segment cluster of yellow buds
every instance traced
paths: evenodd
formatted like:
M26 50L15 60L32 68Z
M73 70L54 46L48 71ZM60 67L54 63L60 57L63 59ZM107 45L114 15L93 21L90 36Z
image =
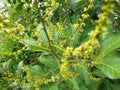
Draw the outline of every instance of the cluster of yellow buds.
M57 0L52 0L50 1L52 2L48 2L51 0L45 2L44 1L44 6L47 7L49 7L50 3L51 3L51 6L55 8L54 9L58 8L59 6L59 2L58 4Z
M65 80L69 78L70 78L69 70L68 61L66 59L62 59L61 61L62 63L60 67L60 73L63 78L63 80Z
M87 7L84 7L83 12L84 10L83 14L82 14L80 19L79 20L80 24L76 23L74 25L75 30L79 29L79 27L85 27L86 26L85 21L89 16L89 14L87 12L94 6L93 2L95 1L93 0L88 0L89 4ZM82 31L81 30L81 32L82 32Z
M77 23L75 23L74 26L75 29L78 29L79 28L79 24Z
M90 31L92 32L90 33L92 37L92 39L85 43L84 43L78 47L74 49L76 50L73 51L73 55L77 57L84 58L88 58L92 55L94 54L95 49L99 48L100 44L99 46L99 42L97 38L100 37L104 38L103 37L105 36L107 28L106 29L105 24L107 24L111 21L108 19L108 14L112 12L113 6L111 3L111 0L108 0L107 3L108 4L102 7L103 13L99 16L101 16L99 20L98 19L97 24L94 31ZM89 1L93 2L91 0Z
M4 19L3 20L4 17L2 13L0 13L0 24L3 25L1 24L6 25L8 25L9 21L10 20Z
M91 76L90 75L90 79L96 81L100 81L101 79L102 78L98 78Z
M16 27L9 28L9 29L8 33L11 34L18 34L18 31L20 35L23 35L25 32L25 27L21 24L17 24L19 25L15 28Z
M57 75L53 76L50 76L52 77L48 79L40 78L33 78L31 77L28 81L27 83L21 83L24 85L31 86L31 85L35 87L38 87L38 84L43 85L44 84L48 84L54 82L55 82L61 78Z
M2 20L3 25L8 25L9 21L7 20Z
M93 0L88 0L89 4L86 11L90 9L92 9L93 5L94 6L93 2L95 1Z
M28 46L29 45L25 45L25 46L15 52L2 52L1 55L10 56L15 55L19 55L20 54L24 51L25 51Z
M107 29L105 25L110 23L110 21L108 17L109 13L112 13L113 11L113 3L112 5L111 0L106 0L106 2L107 4L103 6L102 6L101 10L102 8L103 12L104 13L100 14L100 19L96 21L96 25L97 24L94 31L91 31L90 35L94 38L100 38L98 37L104 38L107 32Z
M51 7L47 7L49 8L46 8L46 15L51 16L53 15L53 11Z
M22 24L18 24L17 29L23 31L25 30L25 28Z
M10 37L13 41L17 41L21 39L25 34L25 30L26 30L24 26L20 24L19 23L17 27L12 27L7 30L2 30L2 34L3 33L5 38L8 38L8 35L10 40ZM5 32L6 32L6 33L5 34Z
M64 52L63 54L65 58L67 58L71 56L73 49L73 47L67 47Z
M83 20L87 19L89 16L90 15L86 13L81 15Z
M92 47L90 42L89 41L85 43L74 49L76 50L73 51L73 55L80 58L90 58L88 57L92 54L93 56L93 47Z
M23 4L23 9L26 10L29 8L30 8L31 4L32 6L32 2L30 3L29 3L25 0L21 0L21 1ZM33 2L34 2L34 1L33 0Z
M88 0L89 4L87 7L84 7L83 11L84 9L84 13L80 16L83 18L79 19L80 23L80 27L81 26L83 27L87 25L84 23L85 21L89 16L88 12L87 14L88 10L92 9L93 5L94 6L93 2L95 1L93 0Z
M93 54L94 56L94 52L97 48L97 47L101 46L99 45L99 41L97 39L93 39L91 40L87 41L89 42L84 43L78 47L74 49L73 54L75 56L81 58L90 58Z
M58 1L56 0L51 0L51 3L52 7L56 8L55 9L59 7L59 3L55 1Z
M27 44L19 50L16 50L18 51L11 53L14 55L18 55L22 53L24 51L25 51L28 46Z
M9 20L7 19L3 19L4 17L2 13L0 13L0 28L4 27L5 25L5 28L7 24L8 25L9 24Z
M45 4L42 4L46 7L45 12L45 16L44 14L45 18L44 20L47 21L49 19L51 19L49 18L53 15L53 11L59 7L59 2L58 4L57 0L49 0L43 3Z
M30 5L26 2L27 3L24 3L23 7L26 9L28 9Z

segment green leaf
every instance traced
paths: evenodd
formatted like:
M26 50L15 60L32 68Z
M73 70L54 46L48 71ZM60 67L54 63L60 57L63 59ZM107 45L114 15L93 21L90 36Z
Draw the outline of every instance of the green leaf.
M94 71L94 75L95 75L102 78L106 78L106 75L104 73L97 69L97 70Z
M42 66L36 65L34 66L32 66L31 69L31 76L35 78L38 77L39 77L44 74L44 72L42 68L40 67Z
M36 30L41 29L39 30L43 29L43 24L42 23L38 24L38 26L36 28Z
M102 47L99 53L96 57L98 57L94 60L99 61L100 61L111 52L115 49L120 47L120 36L111 36L109 37L105 40L103 42L101 46Z
M65 31L66 36L71 36L73 34L74 30L73 25L72 27L71 23Z
M69 80L72 82L74 90L80 90L77 79L78 78L74 77L73 78Z
M54 41L56 42L60 42L62 38L62 37L59 32L56 32L54 35Z
M80 82L82 79L82 83L84 83L84 85L88 85L92 82L91 81L88 71L89 73L89 68L85 66L84 67L80 67L79 66L78 71L80 75Z
M81 86L79 90L89 90L86 86L82 85L84 86Z
M105 51L104 52L107 50L110 50L111 51L119 47L120 47L120 36L112 36L110 37L103 41L105 42L102 43L102 47L101 52Z
M40 31L40 35L42 42L42 43L47 44L48 42L48 40L44 30L42 30Z
M88 68L87 67L83 67L83 73L85 85L89 85L90 83L90 78L87 72L88 70L87 71Z
M101 80L99 81L91 80L91 82L89 86L89 90L102 90L97 88L101 87L101 85L104 81L104 78L101 82Z
M24 64L23 61L20 61L17 67L18 70L21 70Z
M112 79L120 79L120 58L113 56L107 56L109 57L105 57L104 60L97 65L95 66L100 70L108 77Z
M37 59L47 67L54 68L58 67L58 64L56 59L51 55L47 53L43 54Z
M58 83L56 83L54 84L50 87L50 90L58 90Z
M29 37L25 37L24 39L24 43L26 43L32 46L39 46L38 42L34 39Z
M110 85L112 89L113 90L119 90L120 89L120 85L118 84L112 84Z
M1 67L0 70L0 74L4 73L4 71Z

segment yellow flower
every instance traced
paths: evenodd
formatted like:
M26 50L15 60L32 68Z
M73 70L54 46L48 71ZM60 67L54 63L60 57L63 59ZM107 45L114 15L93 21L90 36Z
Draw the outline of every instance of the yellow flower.
M87 0L91 3L95 0Z
M84 12L88 11L88 8L86 7L84 7Z
M77 22L75 25L74 23L74 27L76 30L79 26L79 24Z
M65 80L69 78L69 74L68 61L64 59L60 60L62 61L62 64L60 68L60 73L63 78L63 80Z
M44 6L48 6L48 2L44 2Z
M80 25L84 27L87 25L83 22L81 22Z
M93 46L95 46L95 47L99 46L99 41L96 39L92 39L90 44Z
M85 13L86 14L82 14L82 19L84 20L88 18L89 16L89 14Z
M56 3L54 7L55 9L58 8L59 4L60 3Z
M8 20L4 20L1 22L5 25L8 25L9 21Z
M48 16L53 15L53 12L51 7L47 8L46 9L46 13Z
M25 29L25 28L22 24L18 24L17 29L20 30L24 31Z
M90 9L95 5L92 4L91 3L88 7L88 9Z
M26 3L22 6L26 9L30 6L28 5L30 4Z
M67 47L64 53L62 54L67 58L68 56L69 58L73 50L73 47Z

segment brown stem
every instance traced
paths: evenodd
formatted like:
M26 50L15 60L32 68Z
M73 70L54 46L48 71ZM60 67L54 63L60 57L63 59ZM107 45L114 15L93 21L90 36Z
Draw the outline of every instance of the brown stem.
M51 53L60 61L60 59L56 53L54 51L50 42L50 39L46 29L45 22L42 17L40 13L40 11L38 7L38 3L37 0L35 0L35 4L37 5L35 5L40 17L39 20L42 21L43 25L43 29L46 35L49 45L50 49L51 49Z

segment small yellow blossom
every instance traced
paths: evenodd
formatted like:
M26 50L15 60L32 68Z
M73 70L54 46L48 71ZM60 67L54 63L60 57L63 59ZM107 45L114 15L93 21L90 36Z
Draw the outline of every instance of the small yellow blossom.
M90 16L86 13L84 14L82 14L82 18L83 20L88 18Z
M44 2L44 5L47 6L48 6L48 2Z
M24 31L25 29L25 28L22 24L18 24L17 29L20 30Z
M69 76L69 72L68 61L64 59L60 60L62 61L62 63L60 67L60 73L63 78L63 80L64 80L68 79L70 75Z
M67 47L64 52L63 55L67 58L68 56L69 58L73 50L73 47Z
M84 7L84 12L88 11L89 9L86 7Z
M22 6L26 9L30 6L28 5L30 4L26 3Z
M77 29L78 29L79 25L77 22L75 25L74 23L74 28Z
M49 15L47 16L53 15L53 12L51 7L47 8L46 9L46 15Z

